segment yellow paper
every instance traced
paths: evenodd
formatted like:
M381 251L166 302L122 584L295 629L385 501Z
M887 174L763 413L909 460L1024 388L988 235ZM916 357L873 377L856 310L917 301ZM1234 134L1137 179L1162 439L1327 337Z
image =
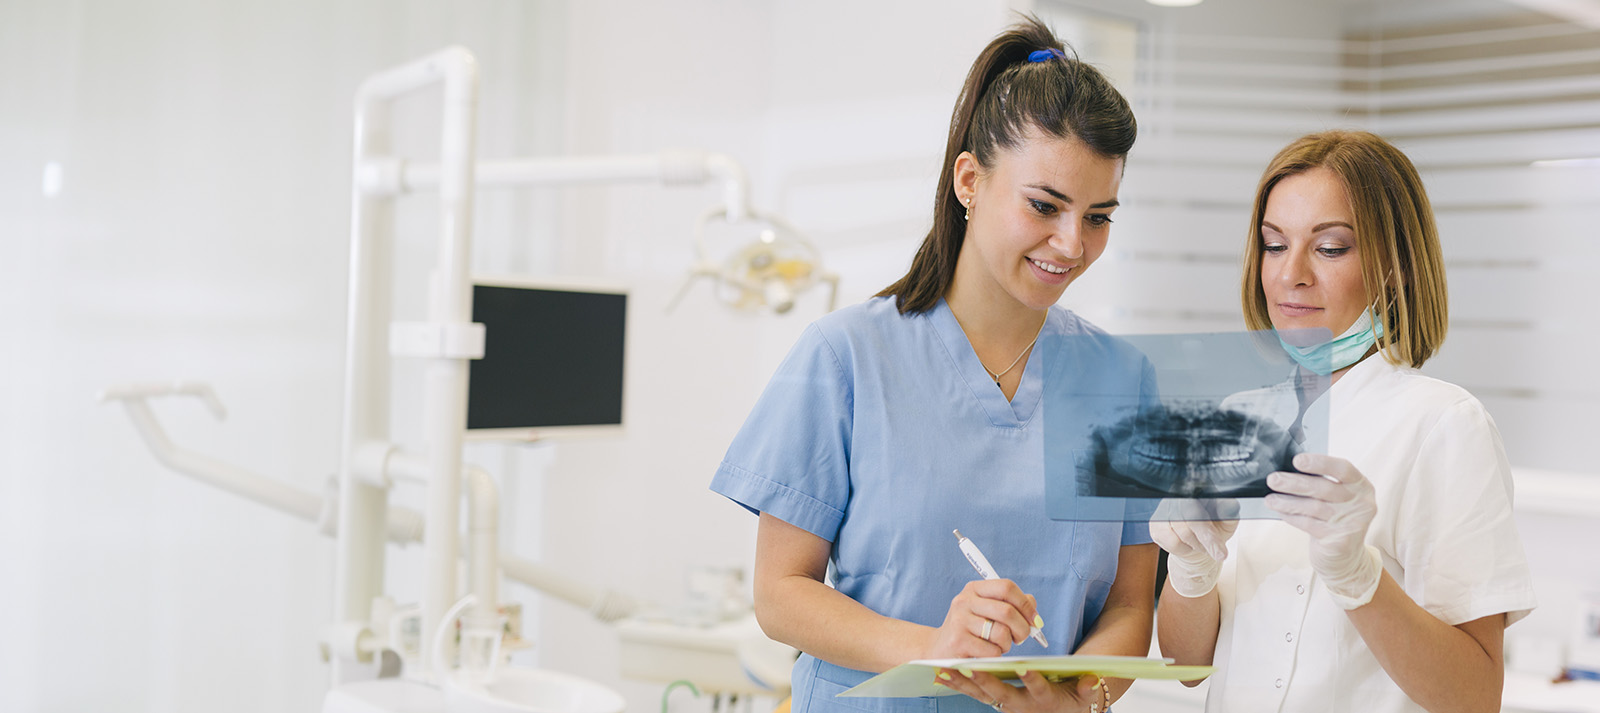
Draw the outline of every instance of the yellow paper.
M1193 680L1202 678L1215 671L1213 666L1176 666L1168 659L1121 656L1066 656L1016 657L922 660L902 664L837 695L841 697L912 697L958 695L954 690L934 684L938 669L947 668L965 672L982 671L1006 680L1016 679L1025 671L1036 671L1055 681L1090 674L1111 678L1134 679Z

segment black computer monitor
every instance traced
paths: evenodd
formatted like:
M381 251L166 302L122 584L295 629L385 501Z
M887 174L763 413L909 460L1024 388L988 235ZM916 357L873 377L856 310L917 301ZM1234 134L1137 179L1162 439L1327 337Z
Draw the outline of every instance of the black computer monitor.
M467 426L468 440L523 440L620 432L622 426L627 299L625 289L592 284L481 277L474 280L473 321L486 325L484 358L470 362Z

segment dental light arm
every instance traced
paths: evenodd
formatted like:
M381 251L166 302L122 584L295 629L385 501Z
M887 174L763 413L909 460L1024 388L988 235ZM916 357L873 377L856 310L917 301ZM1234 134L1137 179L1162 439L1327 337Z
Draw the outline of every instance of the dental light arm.
M722 183L725 210L729 221L742 220L750 214L748 202L748 182L743 168L728 155L691 150L668 150L657 153L628 156L613 155L485 160L476 162L474 177L479 188L537 187L592 183L657 182L666 186L699 185L714 181ZM438 188L443 175L438 163L415 162L393 157L376 157L362 160L357 169L357 185L368 196L392 196L420 190Z
M793 308L797 296L818 283L828 284L827 312L835 310L839 276L822 268L820 250L795 229L779 218L747 211L741 215L720 207L706 211L696 223L695 248L696 261L679 290L667 305L666 310L670 314L700 278L710 279L718 300L736 309L769 309L778 314L785 314ZM718 221L755 229L752 234L753 239L723 259L713 259L706 238L707 225Z

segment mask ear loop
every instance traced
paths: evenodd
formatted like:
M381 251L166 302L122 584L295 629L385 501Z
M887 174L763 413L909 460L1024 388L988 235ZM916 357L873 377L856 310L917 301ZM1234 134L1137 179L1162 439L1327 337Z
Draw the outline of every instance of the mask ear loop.
M1394 279L1395 271L1391 265L1382 282L1382 288L1370 308L1374 325L1378 330L1375 341L1375 347L1381 357L1393 343L1395 330L1389 315L1397 301L1400 287Z
M1376 330L1374 345L1379 355L1384 354L1393 341L1392 335L1394 332L1389 315L1390 310L1396 301L1399 287L1394 281L1395 269L1392 265L1386 270L1385 276L1378 282L1380 286L1366 310L1371 316L1371 328Z

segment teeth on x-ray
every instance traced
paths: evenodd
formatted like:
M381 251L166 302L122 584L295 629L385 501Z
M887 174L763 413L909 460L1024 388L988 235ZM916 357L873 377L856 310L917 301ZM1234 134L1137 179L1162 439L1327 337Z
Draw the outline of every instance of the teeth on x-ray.
M1202 403L1146 407L1112 424L1096 428L1092 436L1095 452L1095 494L1102 496L1138 497L1261 497L1271 492L1264 480L1274 470L1291 470L1292 457L1300 451L1289 434L1267 419Z

